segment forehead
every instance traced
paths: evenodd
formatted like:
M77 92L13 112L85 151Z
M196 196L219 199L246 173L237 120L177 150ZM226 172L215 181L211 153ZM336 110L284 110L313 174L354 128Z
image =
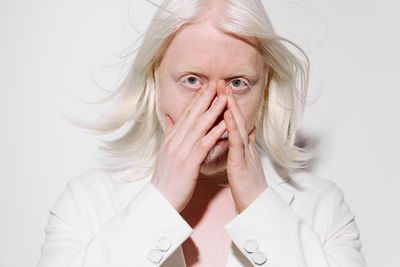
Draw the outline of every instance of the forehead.
M188 69L205 73L211 73L215 75L227 75L233 72L258 72L263 70L264 63L263 58L259 51L255 38L244 38L223 32L219 30L212 24L211 19L204 22L185 26L175 37L165 53L163 61L165 60L169 67L175 70L182 71Z

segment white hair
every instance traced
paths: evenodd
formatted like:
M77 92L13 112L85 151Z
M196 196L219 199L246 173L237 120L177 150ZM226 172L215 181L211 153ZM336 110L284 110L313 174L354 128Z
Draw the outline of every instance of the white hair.
M118 138L110 141L102 141L100 148L106 152L109 157L108 166L111 170L134 169L140 168L144 170L144 175L151 173L160 146L163 133L163 122L158 121L155 92L156 80L155 73L169 44L182 27L188 24L197 22L201 15L210 11L217 1L219 5L218 13L212 14L212 19L216 27L225 32L246 37L254 37L257 41L263 54L265 61L266 82L264 88L264 99L258 116L256 140L257 150L268 155L274 162L288 173L297 169L305 167L312 154L310 149L298 147L297 136L298 122L303 113L306 100L309 70L309 59L303 50L291 41L276 35L262 2L258 0L227 0L223 1L203 0L165 0L159 7L146 32L127 75L118 88L101 102L114 102L107 115L95 122L86 122L80 125L101 134L107 134L115 132L125 125L132 124L127 132ZM297 57L286 45L296 49L300 52ZM136 179L130 175L129 179Z

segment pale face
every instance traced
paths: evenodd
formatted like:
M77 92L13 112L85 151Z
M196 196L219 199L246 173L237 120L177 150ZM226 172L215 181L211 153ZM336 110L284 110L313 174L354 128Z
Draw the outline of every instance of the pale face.
M176 122L192 99L197 91L202 90L209 84L222 79L233 88L234 95L238 103L245 122L248 133L252 130L255 125L264 92L263 88L265 79L264 62L262 55L256 48L255 39L240 39L217 30L212 24L210 19L204 22L187 26L177 35L168 48L158 69L157 104L160 114L160 122L164 121L164 115L169 115L174 122ZM202 166L201 171L207 175L223 171L226 163L226 157L229 146L225 142L224 146L216 144L210 152Z

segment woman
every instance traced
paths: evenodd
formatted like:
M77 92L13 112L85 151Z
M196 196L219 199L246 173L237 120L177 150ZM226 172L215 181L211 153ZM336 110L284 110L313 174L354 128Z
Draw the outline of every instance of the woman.
M353 267L366 266L362 253L358 230L353 214L343 200L342 190L333 183L313 176L300 170L310 156L309 152L296 146L297 120L304 106L308 76L308 61L304 54L304 62L289 51L284 44L294 44L276 35L260 1L254 0L196 0L172 0L163 2L150 25L127 78L112 98L117 100L106 121L90 127L100 132L114 132L132 120L133 125L126 134L104 147L118 160L114 162L120 171L101 169L91 170L71 180L63 194L51 210L39 266L87 266L293 266L300 267L349 266Z

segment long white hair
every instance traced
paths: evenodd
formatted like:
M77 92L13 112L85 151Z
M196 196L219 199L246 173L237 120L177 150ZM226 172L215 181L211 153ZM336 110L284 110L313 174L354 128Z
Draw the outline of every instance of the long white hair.
M158 119L156 112L155 91L155 72L170 42L183 26L193 23L217 1L214 0L165 0L159 7L143 38L142 43L126 76L118 88L100 103L112 102L112 106L107 115L94 122L77 123L82 127L92 130L99 134L109 134L117 131L125 125L131 125L125 134L113 140L103 141L100 148L106 152L108 158L105 162L110 170L142 169L144 176L151 173L160 145L163 133L162 123ZM303 50L291 41L276 35L262 2L258 0L226 0L219 1L220 7L217 14L212 17L217 28L225 32L246 37L250 36L256 38L264 56L265 61L266 83L263 103L259 112L256 135L256 142L259 153L265 153L279 166L288 173L294 170L305 167L312 154L310 149L298 147L297 136L298 122L303 113L306 100L309 70L309 59ZM287 46L296 49L299 53L294 54ZM141 177L131 175L127 179L133 180Z

